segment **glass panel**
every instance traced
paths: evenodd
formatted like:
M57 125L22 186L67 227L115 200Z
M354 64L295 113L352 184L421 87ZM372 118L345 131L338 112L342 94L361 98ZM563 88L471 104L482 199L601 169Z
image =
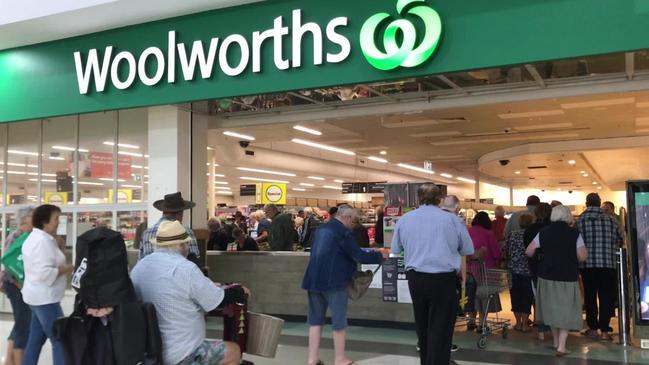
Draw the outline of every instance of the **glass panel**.
M100 227L104 227L108 228L113 229L112 222L112 212L108 211L101 212L78 212L78 220L77 233L79 236L88 231L94 228Z
M128 248L137 249L139 248L139 241L141 238L142 234L147 227L147 211L118 211L118 227Z
M76 138L77 116L67 116L65 117L48 119L43 121L43 145L42 149L43 155L43 164L41 176L42 188L42 202L57 205L73 204L73 199L74 151L76 148Z
M119 133L118 156L119 160L118 167L118 181L119 185L118 198L118 203L126 203L147 201L148 163L148 115L146 107L141 109L136 109L124 110L119 112Z
M37 186L38 176L38 142L40 139L40 120L36 120L27 122L13 123L8 125L9 144L8 151L8 160L6 168L8 176L8 194L7 203L10 205L23 204L30 202L36 203L38 194Z
M117 112L106 112L81 115L79 129L79 172L80 176L78 189L80 196L78 200L80 204L100 204L110 203L109 196L113 181L113 157L114 139L117 117Z

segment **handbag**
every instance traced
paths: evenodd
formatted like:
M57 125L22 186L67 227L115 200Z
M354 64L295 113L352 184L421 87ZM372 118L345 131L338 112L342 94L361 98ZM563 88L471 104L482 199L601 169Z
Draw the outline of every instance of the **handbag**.
M5 269L18 283L22 285L25 276L24 271L24 265L22 255L22 248L25 241L30 233L24 232L13 241L0 260Z
M374 276L381 266L382 265L378 265L374 271L369 270L363 271L356 270L352 275L352 278L347 287L347 294L349 299L355 301L361 298L365 295L369 288L373 280Z

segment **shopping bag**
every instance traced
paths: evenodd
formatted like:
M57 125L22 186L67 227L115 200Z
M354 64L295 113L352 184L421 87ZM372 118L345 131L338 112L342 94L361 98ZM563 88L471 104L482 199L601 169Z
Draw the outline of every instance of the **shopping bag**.
M6 271L16 280L21 284L23 283L24 279L24 265L22 255L22 248L25 241L29 234L28 232L24 232L14 240L10 246L4 254L0 260L4 266Z

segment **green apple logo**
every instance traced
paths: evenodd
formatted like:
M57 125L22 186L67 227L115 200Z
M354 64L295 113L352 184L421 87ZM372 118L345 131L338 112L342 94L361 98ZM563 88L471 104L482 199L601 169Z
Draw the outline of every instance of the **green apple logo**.
M385 52L380 51L375 42L375 34L379 25L386 19L391 16L387 13L379 13L370 17L361 28L360 41L363 54L369 63L377 69L386 71L394 69L400 66L409 68L419 66L431 57L438 45L441 36L442 26L439 14L432 8L426 5L416 5L404 13L405 8L412 3L426 2L423 0L398 0L396 6L398 14L402 16L409 14L417 16L425 23L425 34L420 45L415 48L417 39L417 30L411 21L406 19L398 19L393 21L388 25L383 37L383 44ZM397 45L397 33L400 29L402 36L402 43Z

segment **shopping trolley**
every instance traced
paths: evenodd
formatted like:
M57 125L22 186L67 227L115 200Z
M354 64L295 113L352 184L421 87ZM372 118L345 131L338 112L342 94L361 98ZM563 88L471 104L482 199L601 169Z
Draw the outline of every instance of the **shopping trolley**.
M499 269L487 269L483 261L478 259L467 260L467 281L474 280L475 296L467 292L467 295L476 297L473 301L474 305L473 309L479 311L481 315L477 327L480 336L477 343L478 348L483 349L487 347L487 337L494 333L501 332L502 338L507 340L511 321L508 319L500 318L498 313L500 309L496 310L493 316L489 316L489 310L496 302L499 292L510 290L510 280L508 271ZM476 320L465 315L459 318L459 323L465 322L468 323ZM467 282L467 288L471 286ZM481 304L480 308L476 307Z

